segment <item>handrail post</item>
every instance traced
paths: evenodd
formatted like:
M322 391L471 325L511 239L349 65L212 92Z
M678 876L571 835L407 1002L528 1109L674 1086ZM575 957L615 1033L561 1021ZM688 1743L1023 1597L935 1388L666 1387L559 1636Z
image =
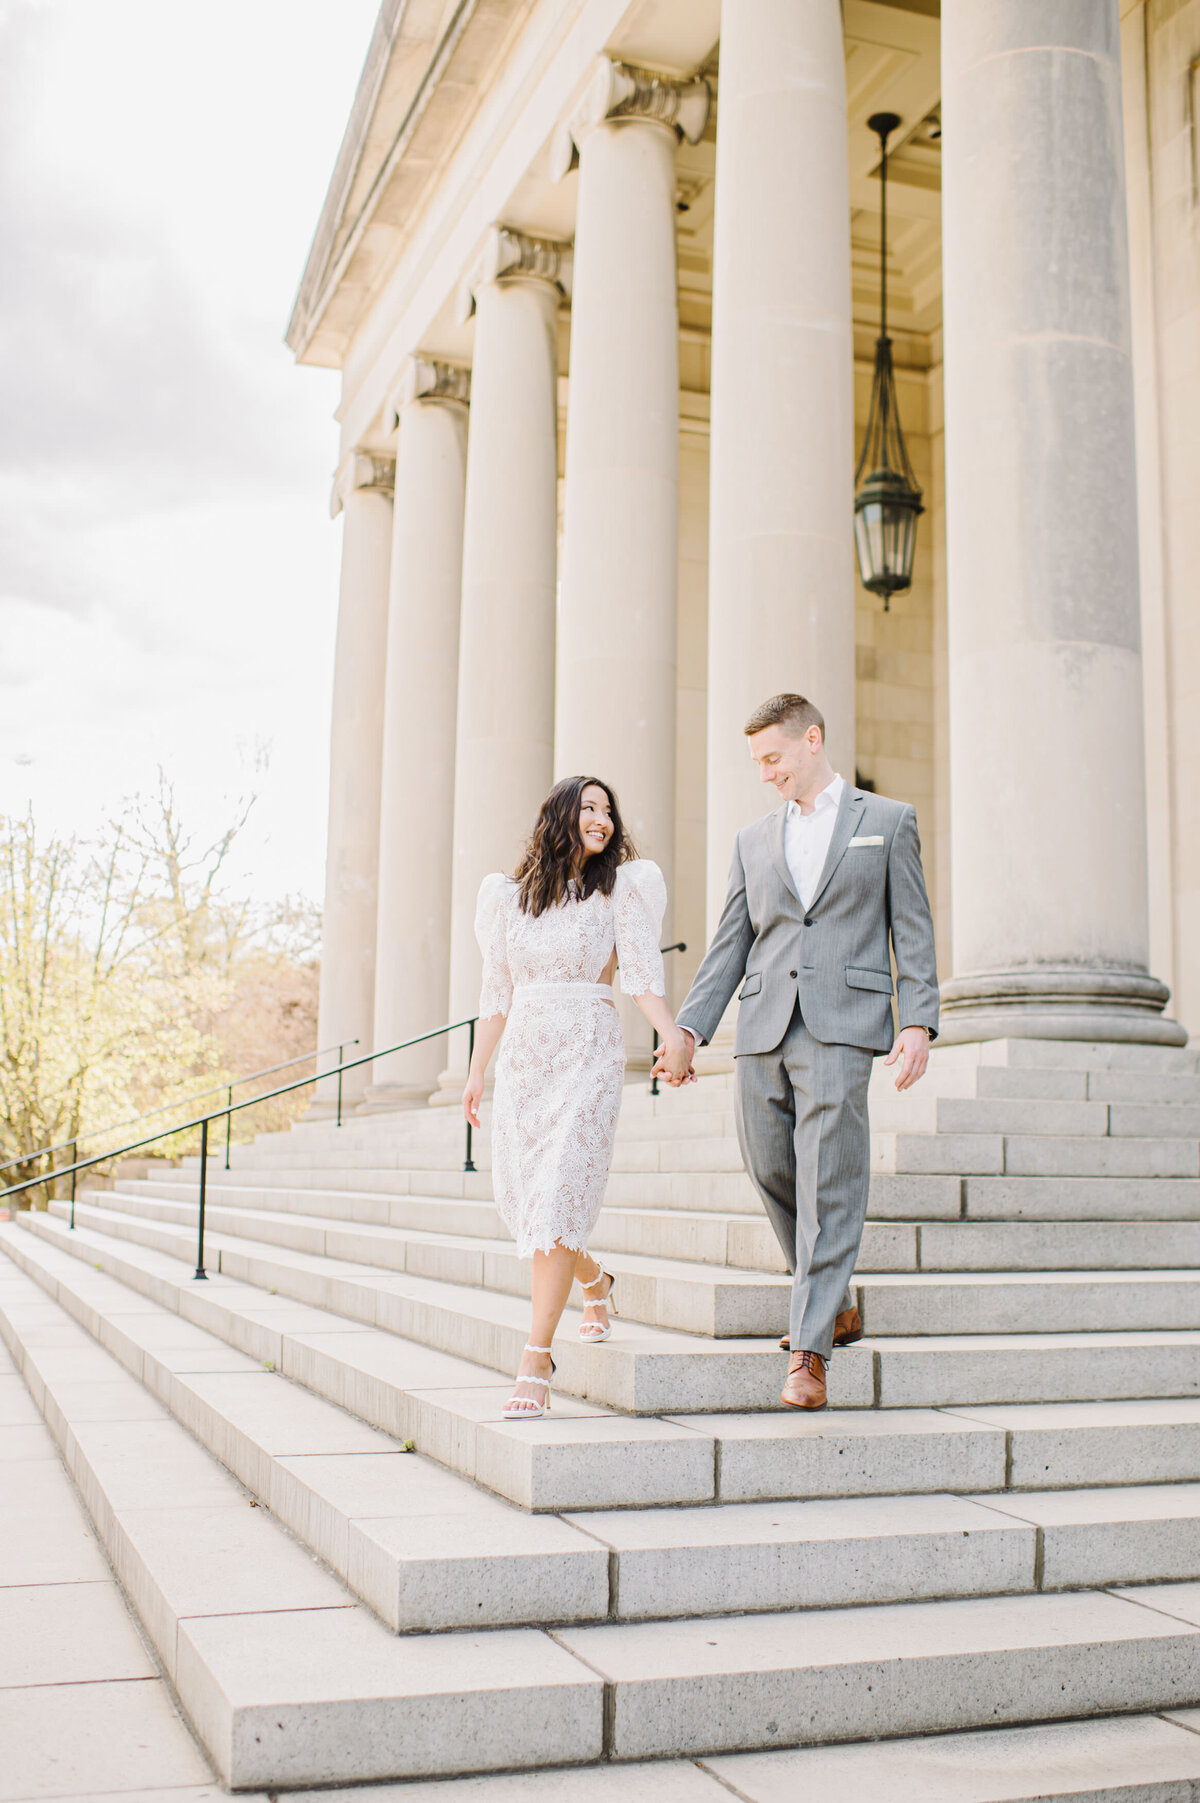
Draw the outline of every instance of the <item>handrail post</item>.
M233 1083L228 1086L227 1100L229 1105L226 1117L225 1159L224 1167L226 1171L230 1170L232 1116L233 1096Z
M70 1219L69 1226L71 1231L75 1231L76 1191L77 1172L72 1168L71 1177L70 1204ZM73 1167L77 1162L77 1141L73 1141L71 1149L71 1161Z
M463 1168L464 1172L473 1173L476 1169L473 1157L473 1129L469 1118L466 1123L466 1133L465 1156ZM473 1061L476 1033L476 1023L474 1018L468 1023L469 1041L469 1066Z
M342 1124L343 1082L342 1066L344 1058L344 1045L340 1045L338 1049L337 1096L337 1115L336 1124L339 1129Z
M207 1274L204 1265L204 1247L209 1118L205 1117L201 1123L200 1171L197 1264L194 1276L196 1280L206 1280Z
M679 942L659 949L663 955L673 952L686 952L687 948L686 942ZM656 1097L660 1094L659 1081L652 1066L650 1089L651 1096ZM659 1035L657 1029L653 1029L652 1051L655 1064L660 1043Z

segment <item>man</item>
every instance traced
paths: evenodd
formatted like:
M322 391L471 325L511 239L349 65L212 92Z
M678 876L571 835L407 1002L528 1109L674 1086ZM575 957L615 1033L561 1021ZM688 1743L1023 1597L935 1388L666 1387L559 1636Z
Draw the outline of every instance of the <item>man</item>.
M886 1064L899 1062L896 1089L908 1089L924 1072L939 1019L934 937L913 807L853 788L834 772L826 756L824 721L816 706L797 694L780 694L759 707L743 728L762 781L774 786L783 805L740 831L735 841L728 894L716 932L677 1019L694 1045L708 1043L740 984L735 1050L736 1117L741 1151L793 1275L788 1337L789 1373L781 1398L787 1406L818 1410L826 1405L826 1366L832 1347L862 1338L862 1324L849 1288L865 1220L869 1182L868 1082L874 1056L890 1051ZM890 942L897 970L899 1029L893 1040Z

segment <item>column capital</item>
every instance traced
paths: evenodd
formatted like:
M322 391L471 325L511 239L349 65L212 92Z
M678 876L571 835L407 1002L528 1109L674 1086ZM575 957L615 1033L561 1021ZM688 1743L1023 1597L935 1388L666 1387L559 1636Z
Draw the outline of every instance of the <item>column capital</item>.
M699 141L707 125L711 104L711 88L703 77L682 81L600 56L582 96L558 127L550 145L550 179L560 181L578 162L579 150L588 133L604 121L616 119L640 120L664 126L694 145Z
M465 323L474 313L478 289L502 278L520 278L542 280L558 288L565 297L570 297L573 252L570 243L528 235L504 226L493 226L489 230L481 250L461 283L457 296L456 315L459 324Z
M332 484L330 507L331 518L336 519L343 509L349 494L360 489L372 489L391 495L394 487L395 463L394 458L356 449L348 455L339 466Z
M406 360L399 381L384 409L385 426L389 433L397 429L400 415L405 407L416 400L426 400L469 406L471 377L468 367L418 355Z

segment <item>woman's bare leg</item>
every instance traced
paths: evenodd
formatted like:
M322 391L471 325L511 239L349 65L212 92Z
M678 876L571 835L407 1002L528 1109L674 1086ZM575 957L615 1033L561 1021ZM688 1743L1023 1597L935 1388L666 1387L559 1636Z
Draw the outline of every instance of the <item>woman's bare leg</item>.
M533 1256L532 1291L532 1321L528 1343L533 1346L550 1348L574 1280L578 1254L573 1250L556 1245L549 1253L536 1251ZM542 1402L546 1393L543 1385L523 1384L520 1379L528 1376L549 1378L551 1373L551 1356L549 1352L534 1353L526 1351L522 1357L513 1397Z

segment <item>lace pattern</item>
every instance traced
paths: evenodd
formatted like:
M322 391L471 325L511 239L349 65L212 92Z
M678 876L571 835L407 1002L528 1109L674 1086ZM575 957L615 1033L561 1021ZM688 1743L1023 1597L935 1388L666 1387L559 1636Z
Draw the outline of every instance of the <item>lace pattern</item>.
M560 1245L584 1251L603 1202L620 1104L626 1056L616 1007L593 990L616 948L625 993L666 995L659 941L667 891L659 869L641 860L620 867L613 896L570 900L535 919L520 912L517 884L499 874L485 878L479 893L475 930L485 962L479 1013L509 1016L497 1061L492 1124L493 1183L496 1203L523 1257ZM556 992L521 993L526 984L563 984Z

